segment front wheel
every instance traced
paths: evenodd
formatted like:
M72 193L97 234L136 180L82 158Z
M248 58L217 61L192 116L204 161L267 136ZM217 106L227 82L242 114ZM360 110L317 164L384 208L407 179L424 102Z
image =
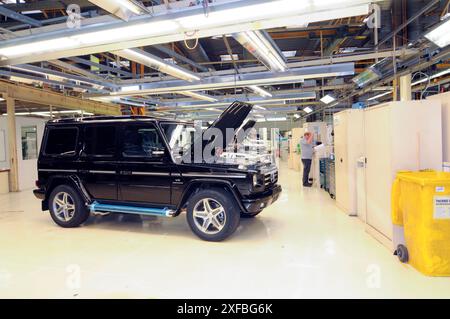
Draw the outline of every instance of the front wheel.
M236 207L235 200L231 195L224 190L213 189L211 190L203 190L195 194L191 197L187 206L187 221L192 231L200 238L207 241L221 241L233 234L239 225L240 217L239 209Z

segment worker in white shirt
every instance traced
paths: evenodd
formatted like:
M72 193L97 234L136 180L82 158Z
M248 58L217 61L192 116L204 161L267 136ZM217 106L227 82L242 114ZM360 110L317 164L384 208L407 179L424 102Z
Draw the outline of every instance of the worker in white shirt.
M300 145L301 143L301 157L303 165L303 177L302 181L304 187L311 187L312 185L309 181L309 176L311 168L312 161L313 155L314 149L313 151L314 143L313 136L311 132L306 132L301 140Z

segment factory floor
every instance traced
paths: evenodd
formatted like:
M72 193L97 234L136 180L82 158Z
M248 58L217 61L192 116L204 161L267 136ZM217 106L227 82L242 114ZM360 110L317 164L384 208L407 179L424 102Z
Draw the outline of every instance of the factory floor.
M363 224L356 218L347 216L335 206L334 202L324 191L317 189L304 189L300 187L300 173L289 170L282 162L279 180L284 189L280 200L253 220L244 220L233 237L221 244L201 241L191 233L183 215L174 219L127 217L112 215L105 217L91 217L84 226L73 229L64 229L55 225L47 212L40 212L40 202L33 197L31 190L0 196L0 298L398 298L450 298L450 278L431 278L422 275L407 265L400 264L391 252L365 232Z

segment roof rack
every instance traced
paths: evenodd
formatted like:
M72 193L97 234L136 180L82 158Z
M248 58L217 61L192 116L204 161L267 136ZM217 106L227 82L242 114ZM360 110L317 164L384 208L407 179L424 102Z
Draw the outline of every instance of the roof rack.
M150 116L134 115L120 115L116 116L91 116L87 117L69 118L56 119L47 121L50 124L55 124L86 123L98 121L109 121L132 120L156 120L162 122L190 123L190 121L175 119L166 118Z

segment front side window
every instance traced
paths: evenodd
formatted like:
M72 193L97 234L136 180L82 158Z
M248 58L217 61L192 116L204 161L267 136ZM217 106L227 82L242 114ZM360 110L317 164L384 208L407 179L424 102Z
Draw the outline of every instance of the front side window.
M162 124L162 127L168 141L170 148L176 152L180 150L185 150L191 147L195 137L195 128L192 126L184 124L174 124L171 123L167 124Z
M148 126L129 126L124 129L124 134L123 149L122 154L126 157L145 157L149 158L162 157L165 152L165 147L164 143L155 127L150 125Z
M113 126L94 126L90 127L86 127L84 135L85 144L83 153L88 156L104 156L109 157L114 156L116 148L115 144L116 140L116 128Z
M76 150L76 146L78 134L78 128L50 128L48 134L45 150L45 154L50 155L58 155L62 156L67 155L74 155Z

